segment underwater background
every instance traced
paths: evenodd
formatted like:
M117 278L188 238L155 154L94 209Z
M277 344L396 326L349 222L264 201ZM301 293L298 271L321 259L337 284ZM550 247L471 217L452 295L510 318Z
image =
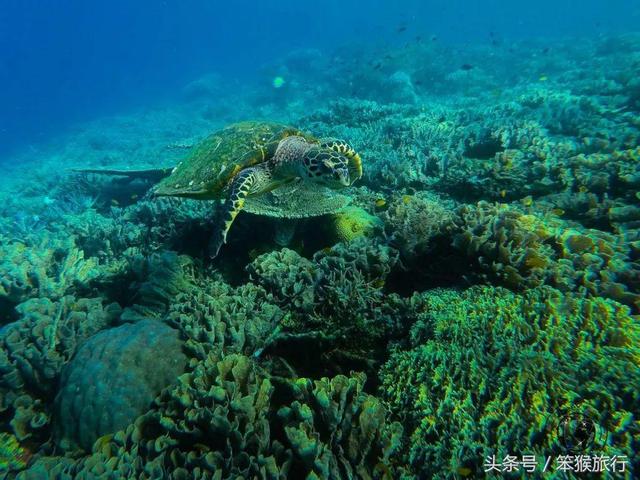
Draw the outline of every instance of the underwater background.
M0 16L0 478L36 479L409 478L637 478L640 456L640 4L634 0L509 2L500 0L467 1L167 1L111 2L2 0ZM310 137L345 139L362 158L363 178L329 198L341 205L327 214L311 214L314 191L269 197L264 206L289 213L240 212L217 258L208 257L209 238L219 229L224 206L220 201L152 197L159 170L190 161L209 134L244 120L289 124ZM126 170L109 176L98 170Z

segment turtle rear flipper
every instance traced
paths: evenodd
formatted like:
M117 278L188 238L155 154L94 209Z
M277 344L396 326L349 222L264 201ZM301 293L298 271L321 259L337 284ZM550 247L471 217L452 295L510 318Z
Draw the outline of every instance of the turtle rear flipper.
M115 169L85 168L73 168L72 171L76 173L91 174L96 174L127 177L132 180L139 179L157 182L170 175L174 167L165 167L163 168L141 169L137 170Z

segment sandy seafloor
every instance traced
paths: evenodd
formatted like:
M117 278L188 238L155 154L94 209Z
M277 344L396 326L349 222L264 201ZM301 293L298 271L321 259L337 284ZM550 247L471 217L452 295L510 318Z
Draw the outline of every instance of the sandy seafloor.
M376 52L347 46L329 56L311 50L295 52L263 68L264 86L245 86L212 74L186 84L177 101L92 121L4 161L0 184L0 420L0 468L4 478L484 478L488 457L534 455L541 464L529 475L522 465L504 478L573 478L578 467L561 469L560 455L602 456L619 477L635 478L640 467L640 333L637 314L640 308L640 35L626 35L548 43L532 42L455 48L427 39ZM241 213L215 263L204 262L207 241L217 224L218 202L145 198L150 183L70 172L70 168L139 168L175 165L206 135L233 122L250 119L285 122L319 137L332 136L347 139L362 156L365 176L345 193L353 197L350 207L334 215L298 221L292 238L281 238L276 220ZM582 419L597 430L587 436L558 427L563 418ZM277 74L286 80L280 89L269 83ZM552 457L548 472L542 475L542 463Z

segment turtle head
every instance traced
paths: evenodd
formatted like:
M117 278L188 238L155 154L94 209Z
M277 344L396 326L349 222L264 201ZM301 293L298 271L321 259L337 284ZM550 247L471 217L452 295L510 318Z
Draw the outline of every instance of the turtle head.
M314 146L307 151L303 158L303 175L310 180L334 189L343 188L351 185L352 181L349 168L349 159L340 153L328 148L318 146Z

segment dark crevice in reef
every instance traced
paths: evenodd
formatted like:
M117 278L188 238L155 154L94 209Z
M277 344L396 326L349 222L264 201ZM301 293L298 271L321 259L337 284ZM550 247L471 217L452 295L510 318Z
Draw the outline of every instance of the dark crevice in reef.
M340 374L348 376L351 371L362 371L375 376L376 366L380 361L375 362L371 359L382 359L384 355L384 349L381 345L379 349L374 348L370 351L364 352L360 355L336 348L336 339L329 337L326 332L318 331L313 331L296 334L290 333L281 335L275 343L266 347L263 352L265 358L270 357L271 371L279 372L283 376L294 376L318 379L324 377L330 377Z
M486 160L492 159L498 153L504 151L504 147L499 139L489 137L473 142L467 140L463 154L465 157Z
M410 296L415 292L438 288L468 287L479 282L479 278L473 274L475 267L469 259L451 246L451 238L446 236L440 236L432 239L429 250L412 259L401 258L401 266L393 270L389 275L385 284L385 291L389 293L396 293L404 297Z
M4 326L17 320L18 319L18 315L15 309L16 303L12 302L5 298L0 298L0 327Z

